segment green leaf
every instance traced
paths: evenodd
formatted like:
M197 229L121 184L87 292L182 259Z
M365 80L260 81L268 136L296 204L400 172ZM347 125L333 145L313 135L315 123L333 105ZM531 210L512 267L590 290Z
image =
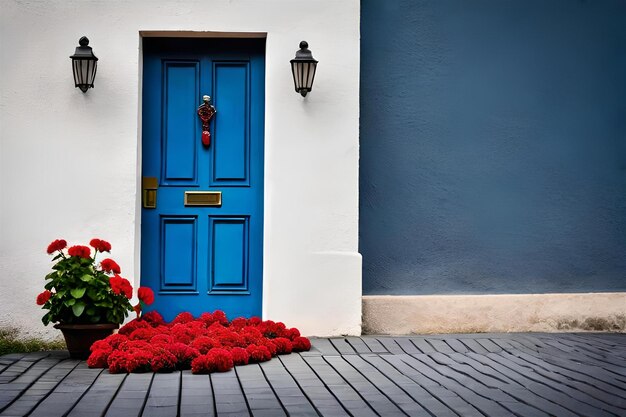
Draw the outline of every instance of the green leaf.
M64 301L64 305L68 307L73 306L76 302L76 300L72 298Z
M80 301L78 302L72 306L73 313L76 317L80 317L82 314L85 308L85 304L82 302Z
M71 295L75 298L82 298L85 293L86 289L87 288L75 288L70 291Z
M80 279L84 282L88 282L92 280L93 278L93 276L88 274L85 274L80 277Z
M113 304L110 302L106 301L101 301L103 302L97 302L93 304L97 307L113 308Z

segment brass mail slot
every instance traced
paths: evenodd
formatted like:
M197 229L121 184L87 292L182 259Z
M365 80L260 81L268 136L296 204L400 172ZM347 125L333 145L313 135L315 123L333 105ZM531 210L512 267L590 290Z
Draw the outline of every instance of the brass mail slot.
M222 206L222 195L221 191L186 191L184 197L184 206Z

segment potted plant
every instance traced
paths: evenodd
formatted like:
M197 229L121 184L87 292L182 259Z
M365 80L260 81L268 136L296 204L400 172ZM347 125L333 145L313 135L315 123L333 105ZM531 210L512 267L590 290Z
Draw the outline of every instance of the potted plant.
M46 276L45 290L37 296L37 304L48 311L42 318L43 324L56 323L54 327L61 330L65 338L68 349L72 358L86 359L89 355L89 348L95 342L113 333L134 308L139 315L141 303L134 307L130 303L133 293L133 288L128 280L120 276L121 270L118 264L108 257L97 263L97 253L111 252L111 244L101 239L92 239L89 244L93 249L93 255L90 247L81 245L71 246L65 251L67 244L65 240L57 239L48 246L47 253L53 256L53 271ZM140 288L140 294L145 299L154 297L150 288Z

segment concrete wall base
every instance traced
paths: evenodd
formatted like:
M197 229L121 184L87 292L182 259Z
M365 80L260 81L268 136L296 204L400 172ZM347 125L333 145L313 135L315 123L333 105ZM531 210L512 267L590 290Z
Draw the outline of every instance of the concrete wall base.
M614 293L552 294L457 295L397 296L363 296L363 334L417 334L440 333L493 332L549 332L589 330L622 332L626 331L626 292Z

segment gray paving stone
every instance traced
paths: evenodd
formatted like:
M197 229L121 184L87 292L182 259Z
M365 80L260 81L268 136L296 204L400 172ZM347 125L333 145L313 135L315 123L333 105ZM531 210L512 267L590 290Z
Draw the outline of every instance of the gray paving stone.
M394 338L390 337L378 337L377 339L383 346L388 352L395 354L400 354L405 353L395 340Z
M355 349L349 344L345 338L341 337L342 338L330 338L331 343L337 350L341 355L351 354L355 354L357 353Z
M374 337L372 336L362 336L364 337L360 337L373 353L388 353L387 349Z
M308 357L304 359L347 411L354 415L371 416L377 415L373 410L369 408L367 404L355 389L347 384L343 378L325 362L324 358L320 357Z
M110 405L105 415L109 417L135 417L139 416L146 400L150 386L152 382L153 374L129 374L126 377L120 389Z
M368 346L364 343L362 339L358 337L345 337L346 341L351 345L356 352L360 354L363 353L371 353L371 351Z
M415 337L414 338L410 338L410 340L419 350L420 351L416 353L429 353L434 352L436 351L434 347L423 338L419 338Z
M242 391L234 369L229 371L221 373L214 373L210 375L211 382L213 387L217 412L217 416L226 415L230 413L237 414L241 416L245 416L250 415L249 409Z
M63 416L70 411L76 402L80 400L84 393L90 388L92 384L102 371L102 369L88 369L84 361L76 366L38 406L33 411L30 415L34 417L46 417Z

